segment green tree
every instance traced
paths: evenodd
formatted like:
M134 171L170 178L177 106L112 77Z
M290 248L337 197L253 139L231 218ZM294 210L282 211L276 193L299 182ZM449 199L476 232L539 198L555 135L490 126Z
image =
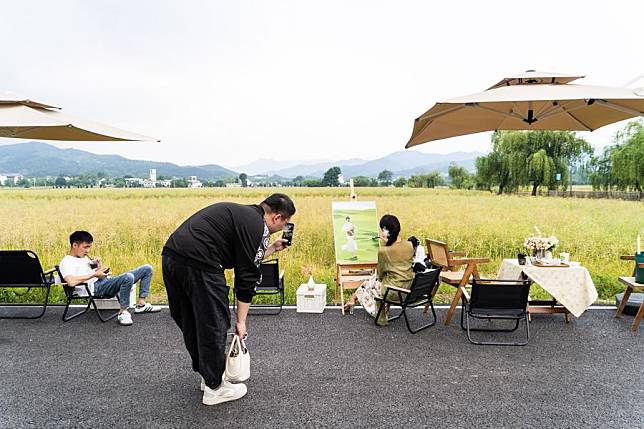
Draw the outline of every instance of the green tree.
M531 186L534 195L540 186L546 186L550 189L556 188L555 172L560 172L562 176L562 183L567 183L569 179L569 168L579 160L592 153L592 148L585 140L578 138L574 132L560 131L499 131L492 134L492 150L488 156L479 158L476 162L477 170L476 178L477 186L490 188L494 186L499 186L499 193L515 190L523 186Z
M384 186L388 186L391 185L393 177L393 172L390 171L385 169L378 174L377 179L380 184Z
M369 177L363 176L357 176L353 178L353 182L355 187L366 187L371 186L371 180Z
M66 179L62 176L58 176L55 181L54 184L56 187L62 188L66 186L67 184Z
M403 187L407 185L407 179L404 177L400 177L395 180L394 179L393 185L398 188L399 188Z
M335 187L339 186L339 177L341 173L341 167L335 166L328 169L324 174L322 181L323 186Z
M471 189L473 186L473 182L470 173L463 167L458 166L452 162L448 168L448 175L450 179L451 187L458 189Z
M248 185L248 177L246 173L241 173L239 176L239 180L241 184L242 187L247 187Z
M414 188L433 188L437 186L442 186L446 183L444 179L440 172L436 171L431 172L426 174L414 175L409 178L407 182L407 186Z

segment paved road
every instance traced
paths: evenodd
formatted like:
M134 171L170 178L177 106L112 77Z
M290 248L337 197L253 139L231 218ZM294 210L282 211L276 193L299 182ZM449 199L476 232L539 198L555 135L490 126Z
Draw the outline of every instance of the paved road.
M92 313L64 324L60 320L60 308L53 308L41 321L0 320L0 427L152 427L159 428L190 427L497 427L644 427L644 330L634 335L629 329L631 318L614 319L612 311L592 310L566 326L561 315L537 316L531 324L532 341L525 347L485 347L470 345L456 323L446 328L441 324L415 335L408 334L402 320L378 329L360 309L355 315L342 317L338 311L328 309L323 315L303 315L287 309L279 316L253 316L249 323L253 378L248 383L249 393L243 400L212 407L201 406L197 375L192 373L180 334L166 310L161 314L136 316L133 327L120 327L113 321L102 325Z

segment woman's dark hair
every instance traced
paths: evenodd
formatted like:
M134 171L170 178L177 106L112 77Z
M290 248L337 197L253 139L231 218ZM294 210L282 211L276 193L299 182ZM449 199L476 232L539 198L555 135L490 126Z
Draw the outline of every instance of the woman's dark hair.
M397 217L392 215L384 215L380 220L379 225L381 229L385 229L389 232L389 236L386 243L386 246L390 246L397 241L398 236L401 228L400 223Z
M266 206L273 213L277 213L282 215L283 217L288 218L292 217L296 211L293 201L286 195L281 193L275 193L266 198L261 204Z
M93 238L91 234L87 231L74 231L69 238L70 244L72 247L74 243L93 243Z

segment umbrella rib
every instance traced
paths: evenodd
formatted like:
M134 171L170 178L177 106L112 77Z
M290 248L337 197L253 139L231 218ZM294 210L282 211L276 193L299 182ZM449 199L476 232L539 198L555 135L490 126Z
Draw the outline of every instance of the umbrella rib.
M593 129L588 126L576 117L571 113L567 110L563 109L562 110L575 121L582 126L588 131L594 131Z
M542 115L539 119L543 120L544 119L548 117L552 116L561 112L570 112L581 109L587 106L585 102L583 102L583 103L575 107L569 108L565 107L567 106L563 104L557 104L551 109ZM569 103L567 104L571 104L575 102L573 101Z
M639 116L644 117L644 113L634 109L624 106L619 105L605 100L597 99L595 101L600 104L611 109L635 116Z
M510 113L497 110L487 106L481 105L477 103L474 103L474 106L478 107L481 109L485 110L508 117L519 118L517 119L524 120L523 116L522 116L518 114L513 111L509 112Z
M435 113L427 115L427 114L421 116L416 120L423 120L427 119L431 120L452 112L456 111L465 107L464 105L460 104L453 107L440 112Z

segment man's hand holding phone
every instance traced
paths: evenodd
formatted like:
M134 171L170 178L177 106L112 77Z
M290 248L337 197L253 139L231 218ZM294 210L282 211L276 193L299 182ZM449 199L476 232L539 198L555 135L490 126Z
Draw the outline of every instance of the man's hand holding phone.
M101 279L105 278L108 274L110 270L109 266L105 268L97 269L95 273L95 277L99 279Z

